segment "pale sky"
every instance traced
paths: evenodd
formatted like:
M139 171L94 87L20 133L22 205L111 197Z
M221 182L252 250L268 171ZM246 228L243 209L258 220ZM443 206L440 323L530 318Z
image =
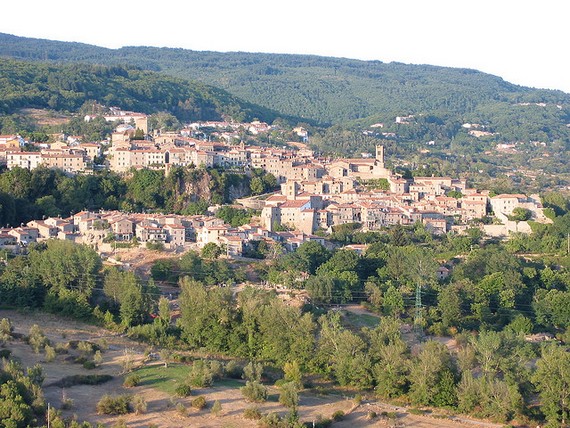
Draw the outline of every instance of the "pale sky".
M66 41L74 41L112 48L127 46L155 46L226 52L230 51L308 54L359 59L472 68L499 76L512 83L539 88L558 89L570 93L570 1L564 0L258 0L158 0L118 1L100 0L88 2L73 0L8 0L1 5L0 32L21 36Z

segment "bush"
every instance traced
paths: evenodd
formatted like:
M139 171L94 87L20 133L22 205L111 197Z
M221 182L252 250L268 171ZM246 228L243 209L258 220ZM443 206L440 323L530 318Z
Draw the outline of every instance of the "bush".
M262 415L258 408L256 407L249 407L244 410L243 417L246 419L254 420L258 420L261 419Z
M45 353L45 358L47 362L51 362L54 361L57 355L55 348L49 345L46 345L44 349Z
M367 419L372 420L370 419L375 419L377 417L377 413L373 411L369 411L367 414Z
M130 395L117 395L119 396L104 395L97 404L96 408L98 414L113 415L121 415L129 413L132 399Z
M255 381L260 382L262 377L263 371L263 365L260 363L249 362L243 369L243 379L250 381Z
M139 395L136 395L133 399L133 407L135 414L139 415L147 412L147 404L143 396Z
M332 415L332 420L336 422L342 421L344 419L345 415L345 414L343 411L339 410L337 411L335 411Z
M277 428L282 426L282 422L283 422L281 418L277 413L272 412L262 417L259 423L260 428L273 428L273 427Z
M211 413L215 415L215 416L219 416L220 415L222 410L222 406L219 400L215 400L211 409Z
M215 360L211 360L209 363L209 369L213 380L220 380L224 375L224 368L223 364L219 361Z
M247 381L245 386L241 387L240 390L247 401L254 402L262 402L266 401L267 397L267 388L258 381Z
M60 407L62 410L70 410L73 406L73 400L68 398L64 398L66 399L63 399Z
M227 377L234 379L241 379L241 378L243 371L243 367L235 361L231 360L225 366L225 372Z
M181 403L177 403L176 406L176 411L182 416L187 416L188 412L185 406Z
M130 374L124 378L123 386L128 388L135 387L139 385L141 380L139 375L135 374Z
M175 395L182 398L186 397L190 395L191 395L192 389L190 385L186 384L179 384L175 389Z
M28 344L32 347L35 353L39 353L40 351L44 349L45 345L50 344L47 338L41 329L36 323L30 328L27 340Z
M77 385L98 385L109 381L113 379L113 376L109 375L74 375L61 378L63 379L46 386L56 386L62 388L66 388Z
M198 360L193 363L190 371L188 375L188 383L195 387L207 387L212 385L213 375L209 366L206 361L202 360Z
M95 362L91 360L88 360L83 363L83 367L86 369L90 369L89 370L97 368Z
M201 410L206 407L206 400L204 396L199 396L195 398L194 398L191 403L192 407L197 408L195 409Z
M7 349L0 349L0 359L8 359L12 353L11 350Z
M164 251L165 248L163 243L161 242L150 242L150 241L146 243L146 248L151 251L157 251L159 252Z

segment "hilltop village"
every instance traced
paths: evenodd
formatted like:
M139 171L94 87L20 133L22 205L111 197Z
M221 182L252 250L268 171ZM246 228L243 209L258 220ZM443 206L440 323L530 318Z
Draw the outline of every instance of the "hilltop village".
M281 148L235 144L238 129L245 129L252 135L266 132L271 128L267 123L257 122L236 124L225 122L194 123L179 132L148 132L147 116L115 109L104 119L118 124L109 143L84 143L79 136L61 136L60 141L52 144L41 144L32 151L24 149L31 144L16 135L0 136L0 158L8 169L19 168L33 169L40 166L58 168L70 174L89 173L98 168L107 168L118 173L127 173L133 169L146 168L164 170L167 175L174 166L230 169L246 174L253 169L260 169L274 176L280 188L278 192L235 201L239 205L259 212L249 224L233 228L214 215L218 207L211 207L206 215L185 216L170 214L147 214L116 212L80 212L68 218L50 218L33 220L19 227L1 229L0 247L17 250L31 243L53 238L88 244L101 252L110 251L117 242L158 243L169 249L202 248L210 242L222 246L228 256L242 256L251 242L263 240L278 242L291 252L305 241L315 240L325 244L323 236L335 226L357 222L363 231L370 231L397 224L408 225L420 222L433 233L462 232L479 219L492 218L492 222L476 224L488 235L503 237L512 232L530 233L528 222L511 219L515 208L524 208L534 221L547 222L538 196L517 194L490 195L488 191L468 187L466 180L449 177L424 177L404 178L386 169L384 147L378 144L374 154L365 154L360 158L334 158L317 156L303 144L292 144ZM215 142L194 137L196 131L204 127L223 130ZM299 136L306 137L306 131L301 127L294 130ZM85 121L94 119L86 115Z

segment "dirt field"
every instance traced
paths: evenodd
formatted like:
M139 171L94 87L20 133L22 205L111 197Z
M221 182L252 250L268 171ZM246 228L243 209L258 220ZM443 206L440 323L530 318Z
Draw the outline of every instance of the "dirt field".
M243 410L252 405L244 400L238 386L226 387L222 386L193 390L191 396L184 399L176 398L149 385L132 388L123 388L123 363L127 349L135 364L157 364L157 362L144 362L144 353L148 348L119 335L91 326L72 321L63 320L46 314L28 313L0 310L0 319L6 317L12 321L16 333L27 334L32 324L38 324L53 344L64 343L74 340L87 341L106 346L101 366L91 370L84 369L82 365L67 361L69 355L61 354L52 362L46 362L44 354L34 354L30 346L20 341L13 341L7 346L26 368L39 362L43 366L46 377L44 384L45 396L51 407L59 410L64 399L73 400L71 409L61 411L65 417L76 415L77 419L111 425L119 419L126 421L129 427L146 427L152 424L161 427L256 427L258 422L243 419ZM322 417L330 417L335 411L342 410L347 415L343 421L334 423L334 427L373 427L391 426L424 428L431 427L499 427L499 425L475 421L442 419L426 416L411 415L405 409L373 401L365 401L359 406L355 406L351 398L334 395L317 396L313 394L301 393L299 414L302 421L312 421ZM103 394L127 394L143 396L147 404L147 412L140 415L130 414L122 417L96 415L96 405ZM108 374L114 377L111 381L97 386L78 385L66 388L50 385L66 376L75 374ZM207 408L200 411L191 408L190 401L198 395L204 395L210 406L216 400L220 401L223 410L219 416L214 416ZM279 391L271 386L269 393L271 399L257 407L263 413L276 412L283 415L288 411L275 400ZM379 414L384 411L398 413L396 421L380 417L372 420L367 420L367 415L371 410ZM177 403L182 403L188 410L188 416L181 416L175 407Z

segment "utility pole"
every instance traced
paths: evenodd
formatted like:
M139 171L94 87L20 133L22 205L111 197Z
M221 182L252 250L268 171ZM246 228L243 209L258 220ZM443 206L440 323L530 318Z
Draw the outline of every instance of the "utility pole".
M418 282L416 287L415 300L415 307L414 326L414 330L417 338L421 341L423 336L423 310L421 290L421 284L422 283Z

